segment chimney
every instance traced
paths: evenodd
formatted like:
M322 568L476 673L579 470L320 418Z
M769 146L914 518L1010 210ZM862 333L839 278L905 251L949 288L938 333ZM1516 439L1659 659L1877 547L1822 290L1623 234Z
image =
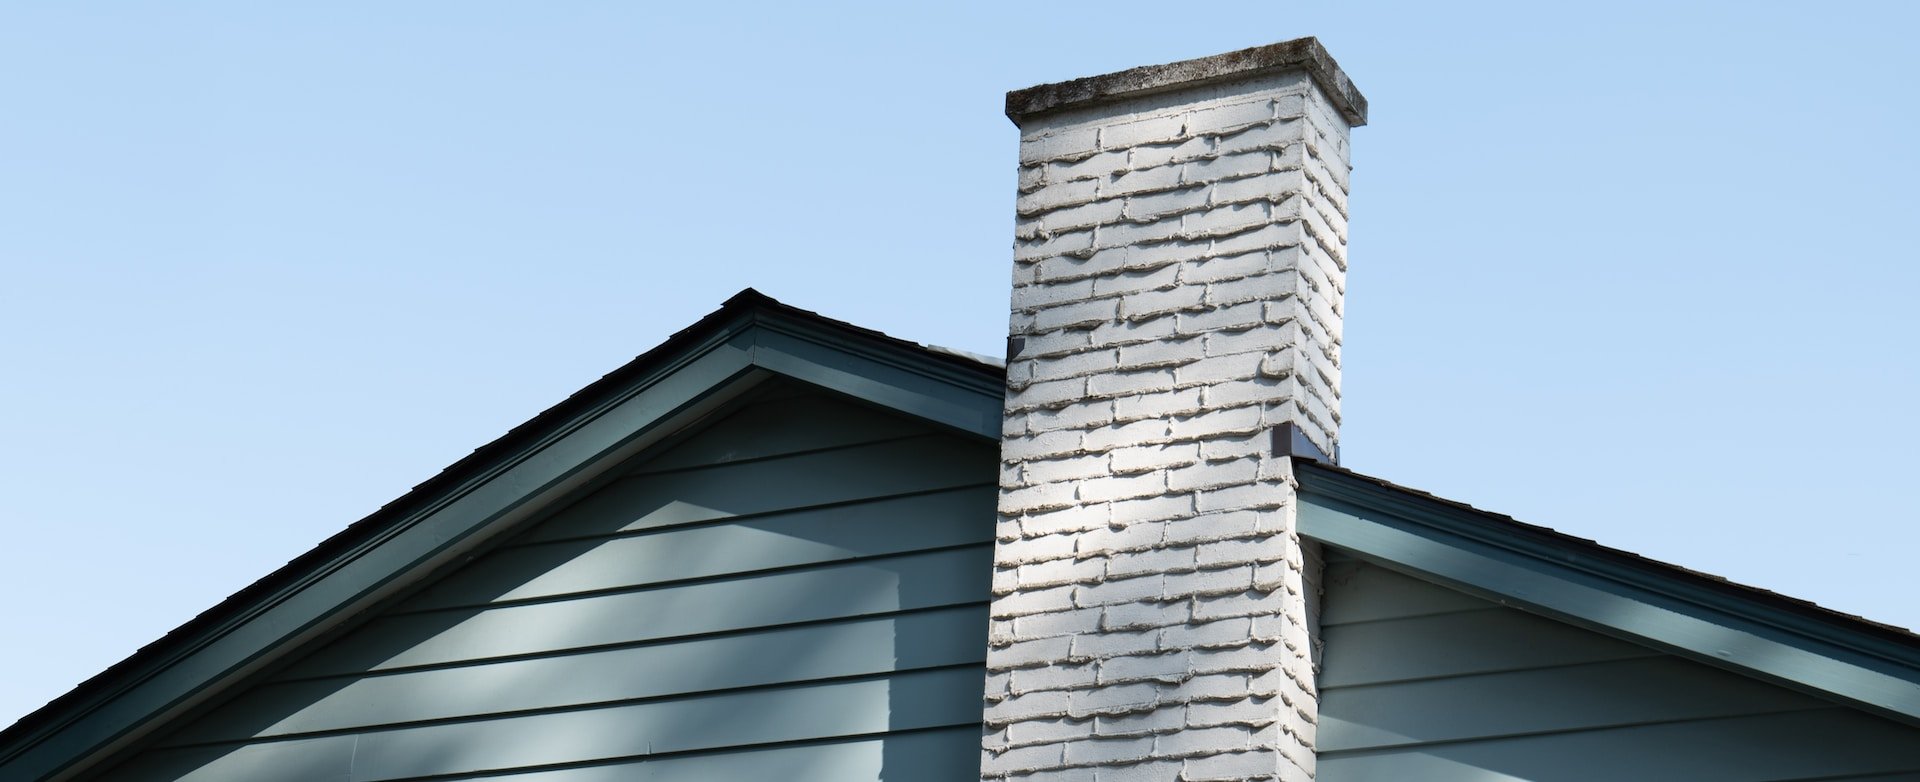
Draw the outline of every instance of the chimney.
M1312 779L1317 711L1311 638L1317 576L1296 532L1290 456L1337 458L1340 319L1344 286L1349 128L1365 123L1366 102L1315 38L1306 38L1222 55L1035 87L1007 95L1007 114L1021 130L1013 288L982 778L1193 780Z

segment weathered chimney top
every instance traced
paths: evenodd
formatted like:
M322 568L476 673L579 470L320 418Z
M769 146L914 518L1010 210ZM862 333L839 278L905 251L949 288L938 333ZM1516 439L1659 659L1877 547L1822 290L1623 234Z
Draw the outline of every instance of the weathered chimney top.
M1367 101L1315 37L1303 38L1175 63L1138 67L1118 72L1031 87L1007 93L1005 113L1017 126L1033 115L1250 77L1277 71L1305 70L1351 126L1366 125Z

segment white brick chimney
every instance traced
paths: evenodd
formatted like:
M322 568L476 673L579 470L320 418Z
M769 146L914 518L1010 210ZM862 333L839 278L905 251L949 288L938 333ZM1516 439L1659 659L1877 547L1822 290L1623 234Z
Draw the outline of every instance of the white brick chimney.
M1316 701L1310 635L1311 575L1296 531L1289 455L1337 456L1340 322L1344 284L1349 128L1365 123L1365 101L1317 41L1308 38L1213 57L1030 88L1007 95L1007 114L1021 129L1018 213L982 778L1033 780L1304 780L1313 778Z

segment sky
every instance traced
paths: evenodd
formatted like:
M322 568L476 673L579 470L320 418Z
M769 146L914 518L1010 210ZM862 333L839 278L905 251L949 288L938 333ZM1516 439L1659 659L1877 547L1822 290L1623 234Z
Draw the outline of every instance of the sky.
M1920 399L1920 261L1909 236L1920 207L1920 50L1909 44L1920 6L1890 3L1262 3L678 4L670 11L635 3L20 3L0 5L0 671L0 726L38 707L749 288L904 339L999 355L1006 329L1017 132L1000 112L1007 89L1317 35L1371 101L1371 124L1355 131L1342 436L1344 466L1561 531L1900 626L1920 627L1920 513L1911 499Z

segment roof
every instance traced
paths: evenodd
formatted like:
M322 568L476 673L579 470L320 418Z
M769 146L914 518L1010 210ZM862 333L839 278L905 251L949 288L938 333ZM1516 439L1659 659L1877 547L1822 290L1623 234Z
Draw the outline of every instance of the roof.
M748 288L702 319L448 467L403 495L0 732L0 778L45 778L81 758L98 757L135 740L156 723L204 701L209 688L229 685L268 664L274 655L313 639L341 618L363 611L421 573L453 559L530 512L528 498L507 496L512 492L550 493L579 485L595 464L639 450L770 375L789 376L983 438L997 438L1005 368L987 358L921 345L786 305ZM402 556L382 556L434 518L460 515L434 532L450 539L420 542ZM514 487L496 497L490 513L461 507L503 482ZM544 470L523 469L542 461Z
M442 471L408 493L0 732L0 778L62 778L118 751L269 665L277 656L333 632L435 569L470 554L554 498L576 489L603 467L631 457L770 376L790 377L985 439L998 438L1006 369L993 360L903 340L786 305L748 288L696 323ZM1837 700L1905 722L1920 724L1920 635L1605 546L1306 458L1296 457L1302 535L1395 569L1477 595Z
M1492 600L1848 704L1907 723L1920 725L1920 634L1617 549L1348 470L1296 456L1295 472L1302 494L1314 501L1301 509L1300 534L1402 572Z

